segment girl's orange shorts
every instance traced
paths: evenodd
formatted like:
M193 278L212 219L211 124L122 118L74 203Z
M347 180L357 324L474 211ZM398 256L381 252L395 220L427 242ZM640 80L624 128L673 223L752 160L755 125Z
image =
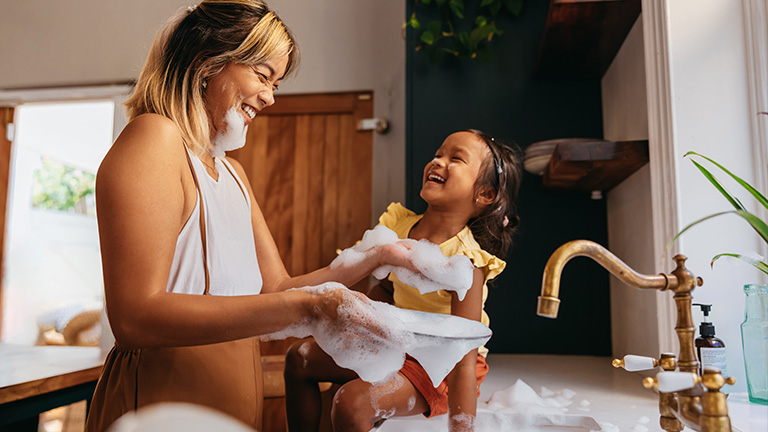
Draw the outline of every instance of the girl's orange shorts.
M428 411L424 413L424 417L432 417L444 414L448 412L448 389L447 380L445 379L439 384L437 388L433 387L432 383L428 375L422 366L413 357L407 356L405 362L400 371L414 386L419 393L424 396L428 405ZM482 355L478 355L476 366L476 373L478 389L478 398L480 393L479 389L487 374L489 369L485 359Z

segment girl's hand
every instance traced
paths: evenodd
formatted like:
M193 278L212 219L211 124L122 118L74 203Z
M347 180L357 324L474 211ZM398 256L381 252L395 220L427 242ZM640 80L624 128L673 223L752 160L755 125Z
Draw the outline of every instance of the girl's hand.
M417 273L421 273L414 265L412 259L412 252L413 242L408 240L402 240L395 243L380 246L376 249L376 253L379 254L380 266L389 265L397 267L402 267Z

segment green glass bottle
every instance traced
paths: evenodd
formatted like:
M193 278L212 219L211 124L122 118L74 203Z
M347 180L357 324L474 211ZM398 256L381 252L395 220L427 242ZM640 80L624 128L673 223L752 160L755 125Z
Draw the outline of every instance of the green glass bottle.
M742 341L748 391L750 401L759 404L768 405L768 284L749 284L744 286L744 291L746 295L745 319L741 326Z

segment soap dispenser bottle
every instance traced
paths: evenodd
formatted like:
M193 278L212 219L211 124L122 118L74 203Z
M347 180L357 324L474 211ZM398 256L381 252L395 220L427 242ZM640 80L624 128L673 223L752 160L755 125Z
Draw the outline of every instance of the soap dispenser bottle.
M695 303L692 305L700 307L704 317L699 327L700 336L695 339L695 345L697 349L697 353L700 363L700 374L705 368L712 367L720 369L723 376L727 377L726 356L726 348L724 342L715 336L715 325L709 321L709 314L713 305L707 304L703 304Z

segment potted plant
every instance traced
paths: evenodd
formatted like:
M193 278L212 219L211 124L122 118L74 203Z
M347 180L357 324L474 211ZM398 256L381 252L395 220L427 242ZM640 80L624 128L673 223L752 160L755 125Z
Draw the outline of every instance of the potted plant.
M746 297L745 320L741 325L742 341L749 396L750 401L768 405L768 284L749 284L744 287ZM739 199L727 191L718 179L706 168L693 158L701 158L732 178L755 198L759 204L768 209L768 199L751 185L715 161L701 154L692 151L685 154L709 181L728 201L733 206L734 210L719 212L700 219L690 224L677 234L673 241L693 226L710 219L727 214L735 214L746 220L759 236L768 244L768 223L746 209ZM737 258L748 263L768 275L768 264L765 259L737 253L721 253L714 256L711 261L712 267L718 259L725 257Z

